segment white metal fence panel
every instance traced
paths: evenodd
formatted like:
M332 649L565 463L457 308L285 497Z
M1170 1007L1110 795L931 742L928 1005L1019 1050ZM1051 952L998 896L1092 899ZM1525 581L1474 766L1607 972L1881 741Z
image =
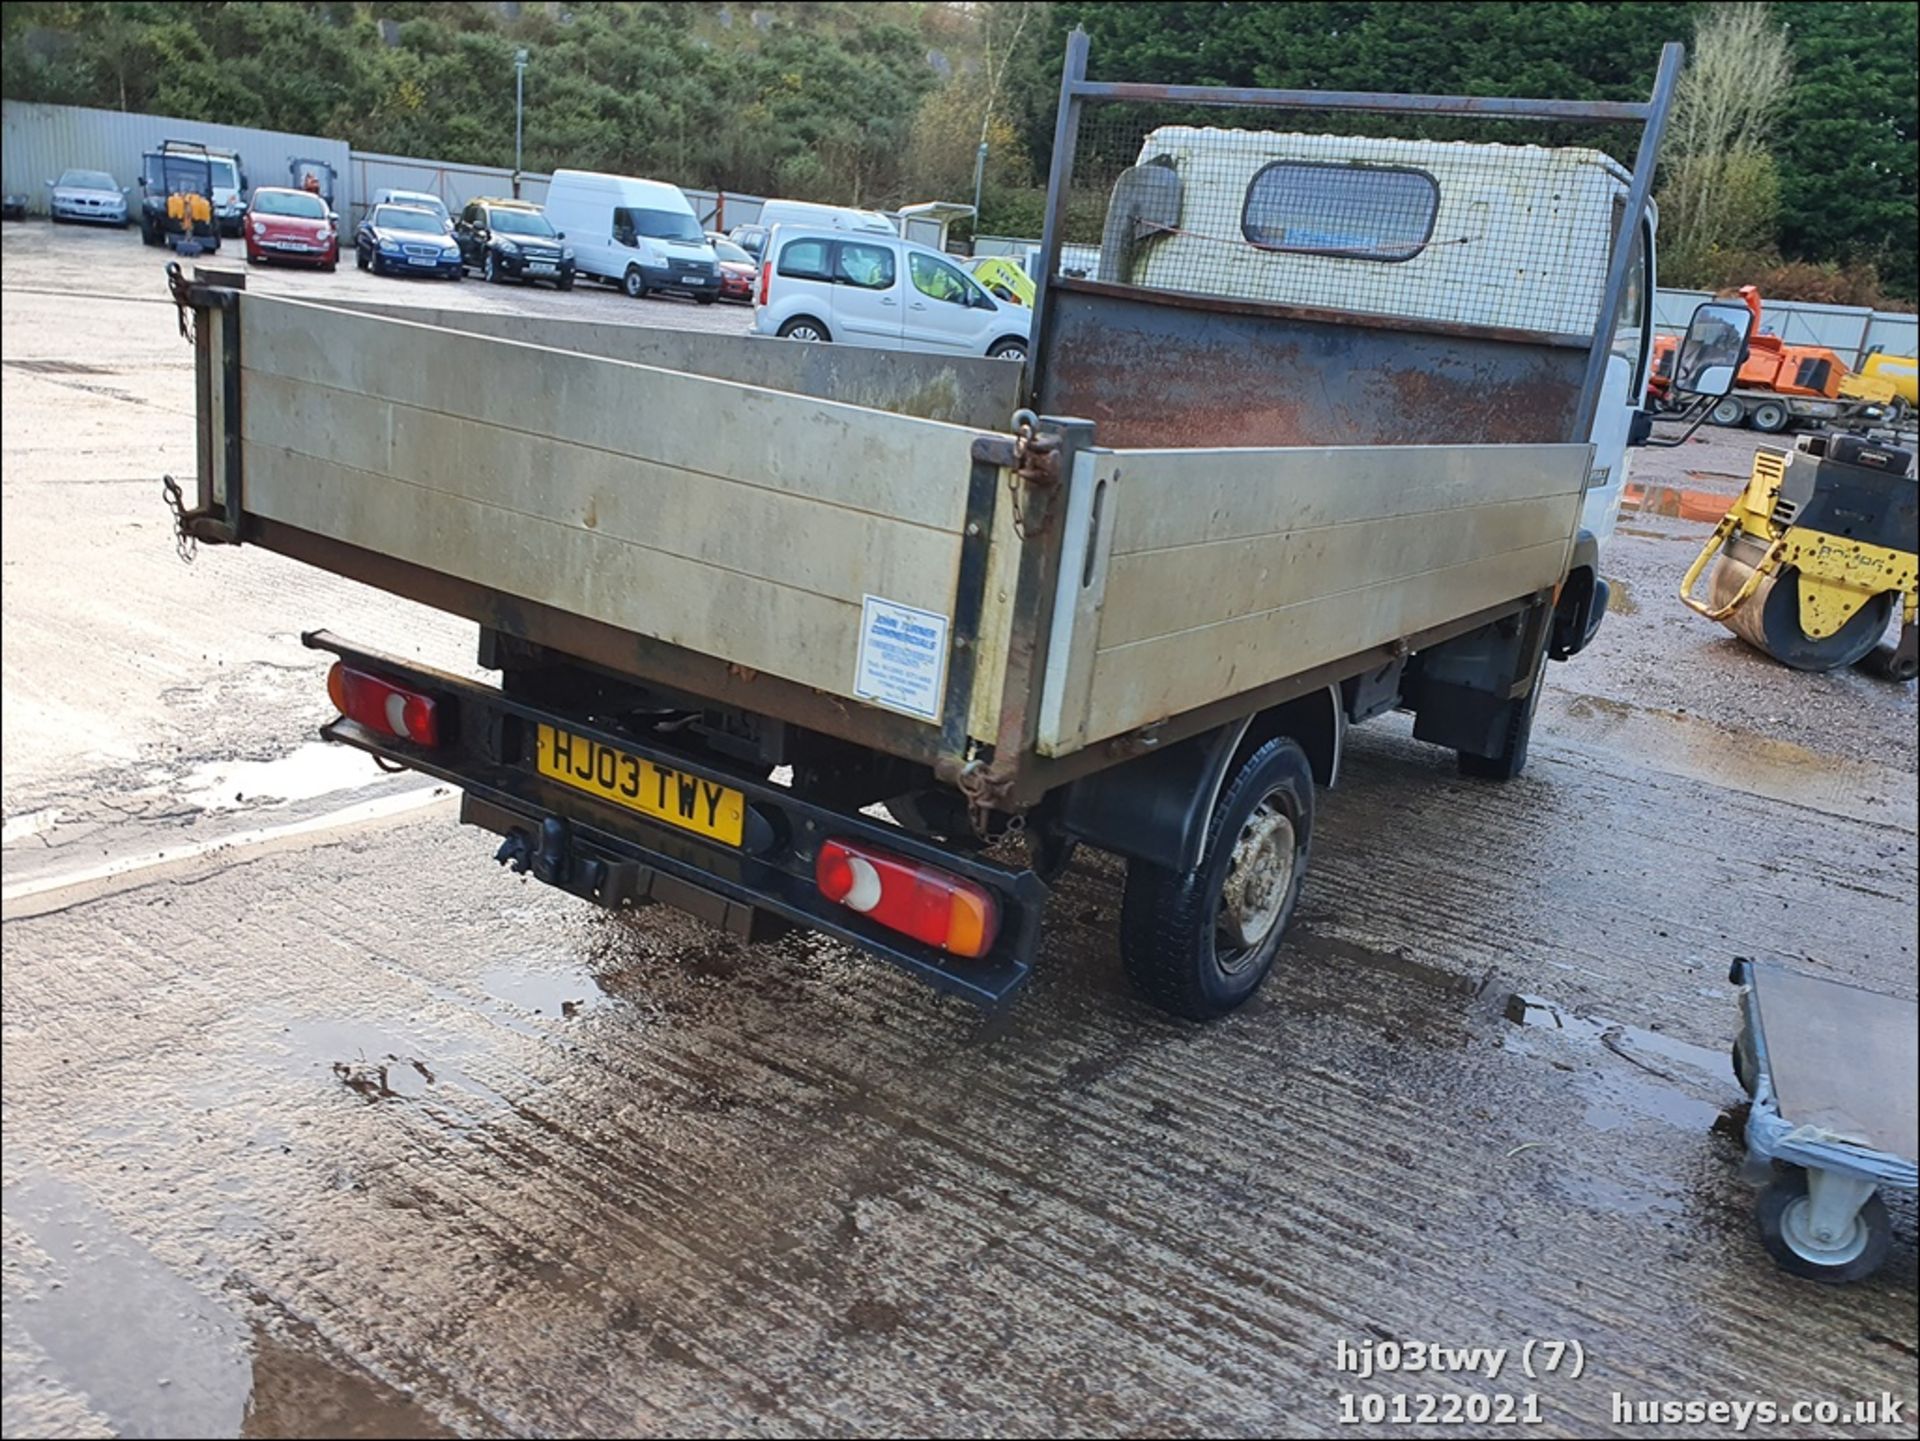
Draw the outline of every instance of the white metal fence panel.
M1914 355L1920 319L1912 314L1808 302L1763 300L1762 327L1789 344L1820 346L1833 350L1851 367L1857 368L1866 355L1877 349L1891 354ZM1684 333L1696 306L1714 297L1709 291L1662 289L1656 292L1655 319L1658 332L1676 335Z
M306 135L128 112L4 100L4 142L0 149L0 177L7 193L25 195L29 212L45 214L48 207L47 181L74 167L108 171L122 186L137 187L142 154L168 139L189 140L238 152L250 184L267 186L292 184L291 162L302 159L322 161L333 166L338 177L346 176L350 149L344 142ZM344 198L340 183L336 181L336 205Z

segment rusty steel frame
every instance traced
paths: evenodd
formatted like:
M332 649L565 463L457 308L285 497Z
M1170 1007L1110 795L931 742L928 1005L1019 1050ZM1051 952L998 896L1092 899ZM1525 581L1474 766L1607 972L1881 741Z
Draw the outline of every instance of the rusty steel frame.
M1647 102L1570 101L1506 97L1421 96L1358 92L1101 82L1087 80L1089 37L1078 27L1068 37L1061 82L1029 349L1029 397L1041 398L1067 200L1082 110L1087 103L1130 102L1447 116L1585 123L1640 122L1642 130L1625 204L1620 215L1585 372L1567 440L1587 441L1602 389L1615 321L1628 280L1633 236L1642 222L1652 185L1654 168L1686 52L1678 41L1664 44L1651 96Z

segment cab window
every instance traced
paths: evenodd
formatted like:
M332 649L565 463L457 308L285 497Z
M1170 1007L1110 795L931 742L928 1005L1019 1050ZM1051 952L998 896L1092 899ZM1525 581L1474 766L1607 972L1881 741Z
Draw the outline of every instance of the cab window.
M953 266L929 256L911 251L908 256L909 277L914 287L919 293L932 299L963 306L977 305L982 294L978 285Z
M892 288L896 278L894 255L889 247L841 241L836 247L833 278L838 282L864 289L883 290Z
M1644 221L1635 230L1627 277L1612 337L1612 353L1625 361L1630 371L1629 395L1638 398L1644 379L1643 371L1648 335L1648 309L1650 298L1647 271L1646 225ZM1615 220L1617 225L1620 208L1616 205Z
M480 218L480 207L476 204L470 204L462 211L462 222L470 227L476 225Z
M612 235L615 242L623 246L637 248L638 244L638 232L631 209L622 207L612 210Z

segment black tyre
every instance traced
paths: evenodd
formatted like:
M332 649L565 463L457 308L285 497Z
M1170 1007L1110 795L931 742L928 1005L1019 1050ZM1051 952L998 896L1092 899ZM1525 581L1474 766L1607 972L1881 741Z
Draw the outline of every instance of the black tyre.
M556 281L556 288L561 291L571 291L574 287L575 281L575 277L570 275L563 277Z
M355 253L356 259L356 268L363 271L369 269L369 258L367 252L357 244Z
M142 243L148 246L158 246L163 243L158 228L148 223L143 219L140 226Z
M621 285L625 294L632 299L644 299L648 292L644 277L638 267L630 267L623 275Z
M1016 339L1004 339L995 343L987 352L988 358L1014 360L1024 362L1027 357L1027 346L1024 341Z
M1880 1194L1871 1195L1857 1213L1847 1234L1827 1244L1812 1233L1810 1193L1806 1171L1795 1169L1763 1189L1756 1206L1756 1221L1763 1246L1783 1270L1800 1277L1829 1284L1844 1284L1870 1277L1885 1261L1891 1242L1891 1222Z
M1770 434L1784 431L1791 422L1792 416L1786 404L1776 400L1763 400L1753 407L1750 417L1750 423L1755 430Z
M370 256L370 268L373 275L378 276L384 276L387 272L386 264L380 255L376 252Z
M1456 753L1460 774L1473 778L1502 781L1514 779L1523 773L1529 756L1531 734L1540 697L1544 687L1547 658L1544 649L1537 663L1532 687L1526 697L1509 703L1509 715L1500 753L1490 758L1463 751Z
M483 277L486 282L495 284L502 283L504 278L493 253L489 251L486 255L483 262Z
M702 293L694 296L696 303L701 306L709 306L715 303L718 298L718 295Z
M1121 914L1120 948L1128 976L1145 1001L1173 1015L1202 1020L1225 1015L1250 997L1272 968L1307 870L1313 817L1313 778L1306 755L1294 740L1282 736L1260 747L1229 776L1215 804L1199 866L1181 873L1138 860L1129 861Z
M808 342L830 342L832 338L826 325L810 316L795 316L778 327L777 336Z

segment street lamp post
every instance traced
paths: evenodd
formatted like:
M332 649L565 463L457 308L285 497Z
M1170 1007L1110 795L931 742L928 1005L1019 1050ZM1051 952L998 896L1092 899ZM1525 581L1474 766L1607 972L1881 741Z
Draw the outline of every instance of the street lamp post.
M516 96L515 138L515 163L512 184L513 197L518 199L521 194L524 77L529 51L520 47L515 54Z
M983 138L979 143L976 154L976 166L974 180L974 194L973 199L976 221L976 226L981 200L984 167L989 153L989 143Z

